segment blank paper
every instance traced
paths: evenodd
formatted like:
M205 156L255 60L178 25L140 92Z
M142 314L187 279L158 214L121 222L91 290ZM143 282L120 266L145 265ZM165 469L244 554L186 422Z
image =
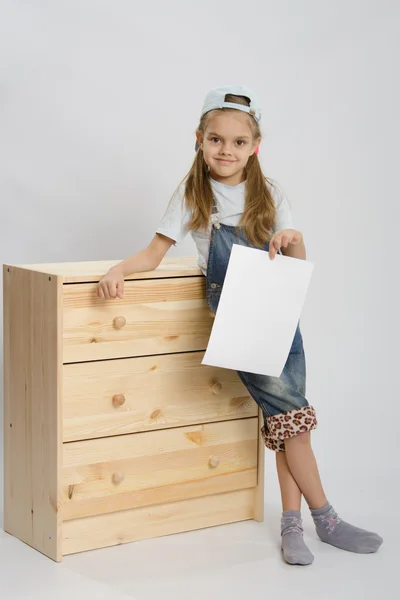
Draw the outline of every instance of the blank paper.
M280 377L290 351L313 271L314 265L308 261L278 255L271 261L268 252L234 244L232 250L219 303L207 349L202 363L209 365L259 374Z

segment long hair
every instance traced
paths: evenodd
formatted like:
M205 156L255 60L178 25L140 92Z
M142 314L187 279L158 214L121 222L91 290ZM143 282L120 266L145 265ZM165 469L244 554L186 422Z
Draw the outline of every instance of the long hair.
M266 183L274 184L264 176L257 154L253 154L249 159L245 168L246 186L245 208L237 227L243 227L247 238L254 247L261 247L270 239L276 217L275 202ZM185 194L184 199L186 207L192 216L188 226L189 230L207 229L209 223L213 202L213 197L208 166L205 161L202 149L198 148L192 167L183 181L185 185ZM249 106L249 100L243 96L227 95L225 101ZM260 127L257 122L252 116L248 115L250 121L254 139L261 137ZM202 117L198 130L204 134L206 130L208 118L216 111L213 110ZM229 108L216 109L224 111L237 110Z

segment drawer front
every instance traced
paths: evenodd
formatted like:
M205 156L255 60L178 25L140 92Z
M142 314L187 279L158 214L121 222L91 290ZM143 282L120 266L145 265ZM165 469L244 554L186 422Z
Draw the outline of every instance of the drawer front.
M204 352L193 352L181 354L164 355L64 365L63 398L63 441L71 441L202 423L257 416L257 406L235 371L202 365Z
M231 492L167 503L73 520L66 521L63 525L62 531L63 539L63 554L66 555L87 550L116 545L127 542L145 539L250 519L254 518L254 489L244 489Z
M210 424L126 435L64 444L62 477L63 499L62 515L65 520L175 501L257 486L258 418L249 418Z
M112 358L150 355L195 350L205 350L213 323L205 297L205 277L180 277L167 279L126 281L123 299L101 300L96 296L96 284L67 284L63 286L63 362L67 363Z

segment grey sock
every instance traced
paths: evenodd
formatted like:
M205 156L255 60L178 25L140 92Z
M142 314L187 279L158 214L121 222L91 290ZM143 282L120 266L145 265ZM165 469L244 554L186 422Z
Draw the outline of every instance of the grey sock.
M311 509L311 513L316 527L317 534L322 541L330 544L338 548L357 553L372 553L377 551L384 540L379 535L356 527L342 520L329 503L319 509Z
M299 511L284 511L282 514L281 524L282 548L284 558L287 563L295 565L308 565L312 563L314 559L312 554L306 545L303 539L303 532L301 515Z

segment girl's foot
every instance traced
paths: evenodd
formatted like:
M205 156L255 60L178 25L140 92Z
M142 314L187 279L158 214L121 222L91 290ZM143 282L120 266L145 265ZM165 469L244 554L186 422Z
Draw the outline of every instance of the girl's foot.
M299 511L284 511L282 514L281 524L282 546L283 557L288 564L297 565L308 565L312 563L314 559L312 554L306 545L303 538L303 532L301 515Z
M379 535L356 527L342 520L337 514L328 502L325 506L319 509L311 509L311 513L315 524L318 537L323 541L341 549L357 553L373 553L377 551L384 540Z

